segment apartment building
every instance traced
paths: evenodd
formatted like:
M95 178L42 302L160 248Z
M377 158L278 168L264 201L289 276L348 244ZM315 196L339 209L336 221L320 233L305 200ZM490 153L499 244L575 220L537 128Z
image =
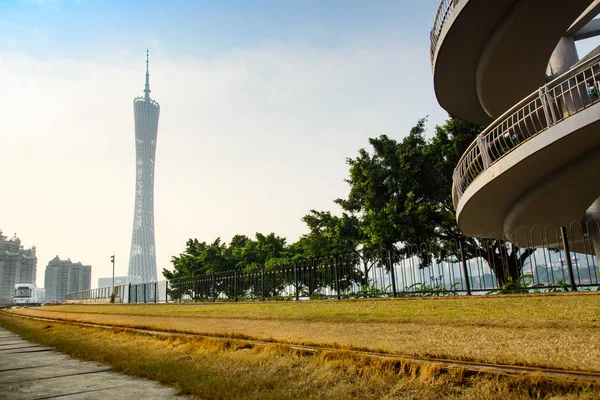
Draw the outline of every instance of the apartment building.
M36 284L37 259L35 246L29 249L24 249L19 238L15 235L9 239L0 231L0 304L7 304L13 296L16 283L29 283Z
M73 262L69 259L65 260L61 260L58 255L48 263L45 273L45 280L46 302L63 302L67 293L77 292L79 291L91 289L91 265L84 265L80 262Z

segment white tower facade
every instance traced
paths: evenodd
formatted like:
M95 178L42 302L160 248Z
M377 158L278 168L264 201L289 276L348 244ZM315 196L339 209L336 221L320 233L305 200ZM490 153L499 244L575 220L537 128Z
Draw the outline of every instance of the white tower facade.
M154 221L154 179L156 144L160 107L158 103L150 98L148 63L148 53L147 51L146 70L146 80L144 92L144 97L138 97L134 99L135 142L136 150L136 175L135 198L132 238L128 274L128 283L157 282Z

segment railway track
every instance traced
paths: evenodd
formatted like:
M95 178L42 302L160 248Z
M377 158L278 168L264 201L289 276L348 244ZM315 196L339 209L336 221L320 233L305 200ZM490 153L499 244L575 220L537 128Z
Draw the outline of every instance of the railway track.
M465 371L475 374L509 375L516 376L528 376L553 380L567 380L592 383L600 385L600 372L593 372L514 365L487 363L428 357L414 357L400 354L361 350L343 349L325 346L311 345L300 345L278 341L264 341L252 339L235 338L204 334L186 333L152 329L130 327L122 325L102 324L51 318L30 316L13 313L0 308L0 314L5 314L14 317L46 322L71 324L73 325L106 329L116 329L158 336L176 336L192 338L199 338L228 341L257 346L283 345L293 350L309 354L339 352L341 351L359 356L383 359L405 361L422 365L435 365L444 369L461 368Z

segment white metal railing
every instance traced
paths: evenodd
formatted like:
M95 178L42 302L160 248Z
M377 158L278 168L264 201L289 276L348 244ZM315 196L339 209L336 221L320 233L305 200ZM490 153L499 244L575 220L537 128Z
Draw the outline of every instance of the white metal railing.
M475 179L493 164L522 144L545 131L549 128L576 113L600 101L599 85L600 81L600 54L579 66L553 80L528 96L489 125L471 144L465 152L454 170L452 195L455 208L466 189Z
M436 13L433 26L430 33L430 59L433 69L433 64L435 52L440 34L445 24L452 12L456 6L461 0L441 0Z

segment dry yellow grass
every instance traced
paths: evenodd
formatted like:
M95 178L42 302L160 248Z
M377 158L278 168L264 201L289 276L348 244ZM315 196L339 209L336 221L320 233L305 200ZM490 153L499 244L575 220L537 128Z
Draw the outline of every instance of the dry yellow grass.
M159 381L177 387L181 393L204 399L365 399L515 399L541 398L590 399L597 398L599 388L588 385L564 382L547 382L525 378L492 378L488 376L469 376L459 369L444 371L434 366L423 367L399 360L375 360L342 351L324 354L307 355L279 344L257 347L233 341L183 337L160 337L124 331L84 327L63 323L50 323L21 319L0 314L0 324L32 340L56 347L60 350L76 357L108 363L116 370Z
M17 313L79 321L182 332L190 332L224 336L240 335L261 340L269 340L285 343L330 345L345 348L362 348L412 356L428 356L498 363L527 365L591 371L600 371L600 294L593 294L422 299L293 302L279 303L168 305L75 305L16 310Z

